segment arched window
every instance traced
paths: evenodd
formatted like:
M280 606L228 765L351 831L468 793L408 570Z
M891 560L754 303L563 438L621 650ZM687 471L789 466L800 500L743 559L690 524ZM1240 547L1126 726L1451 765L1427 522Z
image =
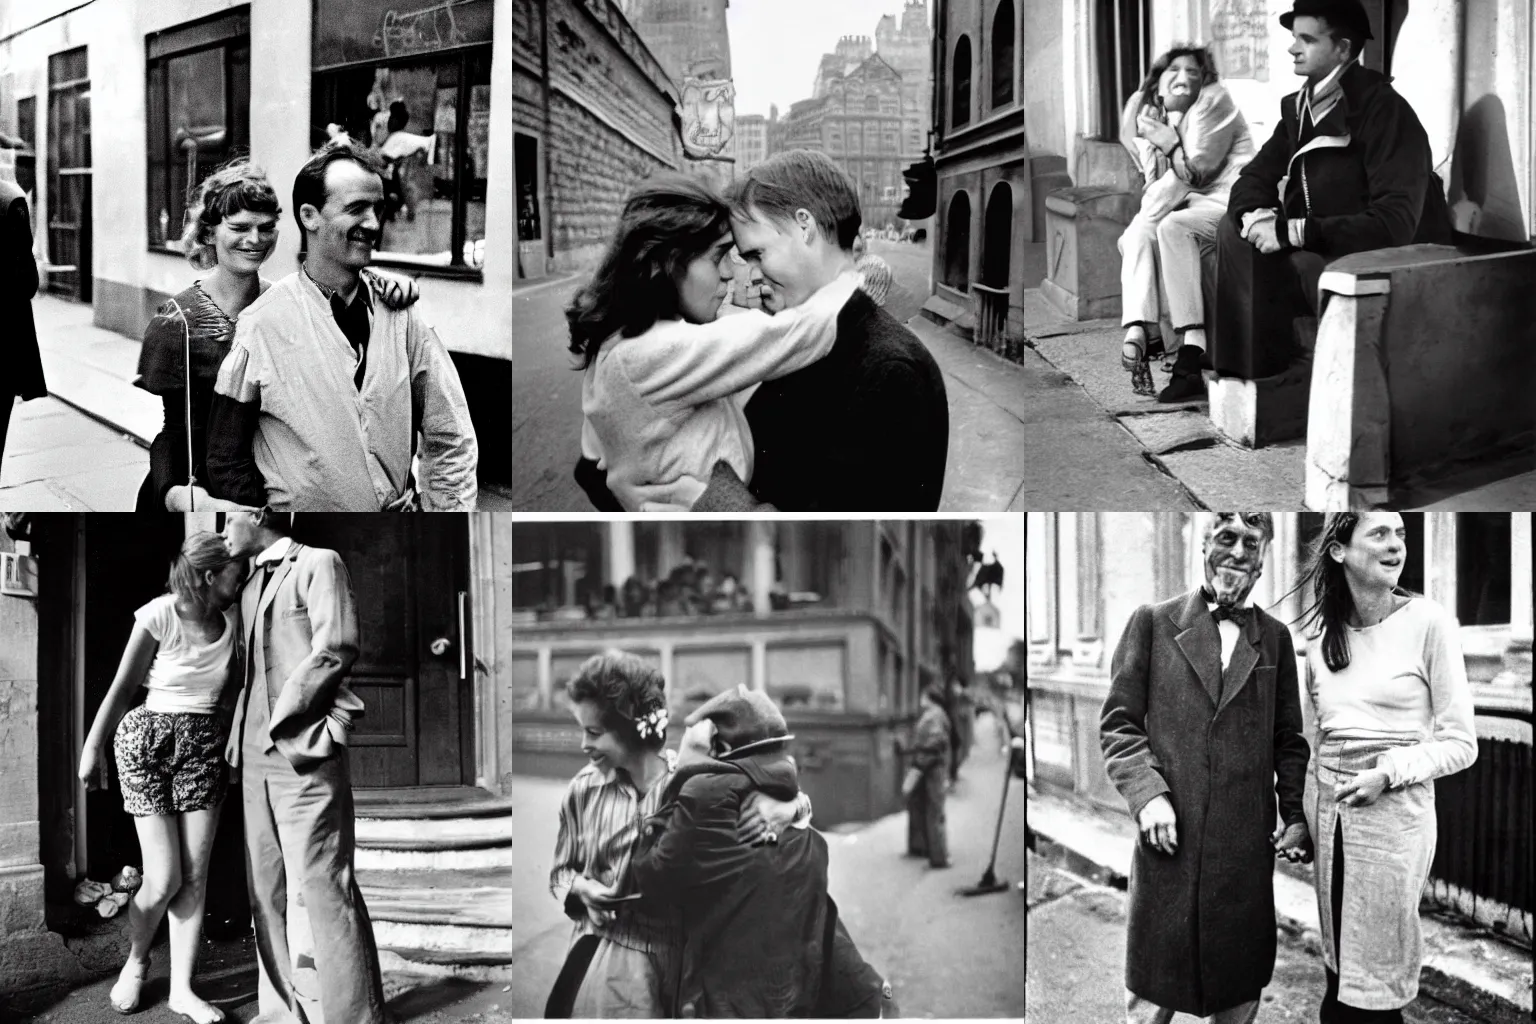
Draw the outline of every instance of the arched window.
M952 66L953 77L951 127L958 127L968 123L970 114L971 80L972 67L971 46L968 36L962 35L956 44Z
M951 200L944 222L944 269L943 280L946 285L963 292L969 291L969 246L971 211L968 194L963 190L955 193Z
M1013 199L1011 186L1005 182L998 182L993 188L989 197L985 215L981 283L993 288L1006 288L1009 282L1011 229L1013 214Z
M1000 0L992 25L991 52L991 105L994 109L1011 103L1014 98L1015 26L1012 0Z

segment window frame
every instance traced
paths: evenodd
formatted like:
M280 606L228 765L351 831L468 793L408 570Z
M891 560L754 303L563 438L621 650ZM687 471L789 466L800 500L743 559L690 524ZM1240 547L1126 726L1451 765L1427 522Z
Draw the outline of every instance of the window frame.
M192 194L207 174L197 182L189 181L181 198L182 223L173 226L168 218L165 241L157 244L153 241L157 219L157 207L168 212L175 207L174 169L179 161L172 138L169 108L170 62L217 49L223 52L222 66L224 81L223 114L226 138L222 157L209 165L208 174L226 162L251 153L250 122L251 41L249 4L145 34L144 68L145 94L145 206L146 250L152 253L185 258L185 252L170 243L180 241ZM151 160L155 149L157 127L152 117L156 70L163 71L159 87L160 110L164 117L164 192L154 197L154 170ZM245 52L245 108L243 117L237 115L233 53L243 47ZM235 128L243 128L243 138L237 137Z
M393 58L361 61L311 71L311 126L334 120L336 89L333 84L328 90L325 85L339 81L343 75L381 68L438 67L451 61L457 61L458 69L454 139L454 189L449 246L450 262L447 266L409 258L413 254L394 253L375 249L371 265L433 277L484 282L484 268L471 266L462 262L464 243L468 237L467 214L472 186L466 183L466 171L468 167L470 102L474 85L481 84L490 87L493 68L493 43L482 42ZM470 69L476 57L484 61L484 82L471 82ZM488 166L486 172L486 194L483 202L489 203L491 188ZM328 101L331 105L327 113L321 113Z
M950 100L950 123L951 131L956 131L971 124L971 105L973 94L973 75L975 59L969 33L962 33L956 41L952 52L951 63ZM963 44L966 58L962 76L959 57ZM964 119L959 116L963 99Z

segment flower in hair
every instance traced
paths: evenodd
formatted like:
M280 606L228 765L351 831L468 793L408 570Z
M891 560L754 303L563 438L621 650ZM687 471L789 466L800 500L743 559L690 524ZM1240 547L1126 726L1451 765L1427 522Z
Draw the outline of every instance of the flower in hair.
M642 738L648 738L653 737L660 738L664 736L668 725L669 719L668 711L665 705L658 705L647 713L635 719L635 727L638 735Z

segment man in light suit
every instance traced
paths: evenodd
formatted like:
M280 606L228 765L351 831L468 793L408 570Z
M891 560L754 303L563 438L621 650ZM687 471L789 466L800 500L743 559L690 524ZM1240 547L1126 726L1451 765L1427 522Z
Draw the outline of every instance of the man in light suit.
M1167 1024L1178 1011L1218 1024L1252 1024L1275 961L1274 857L1311 860L1302 794L1309 749L1303 736L1296 659L1287 626L1248 603L1274 531L1272 515L1261 513L1214 513L1204 532L1206 586L1133 612L1113 656L1111 688L1101 715L1101 741L1108 773L1142 832L1131 867L1125 982L1128 1024Z
M358 626L348 574L337 552L300 544L289 538L290 516L265 510L229 512L224 537L234 558L255 556L256 568L241 597L244 681L226 752L230 764L242 771L248 875L259 957L259 1023L315 1024L313 994L295 986L296 966L288 942L288 883L295 882L312 929L320 1008L326 1024L382 1024L385 1020L381 976L372 926L354 874L354 809L350 781L347 736L364 706L344 681L357 656Z

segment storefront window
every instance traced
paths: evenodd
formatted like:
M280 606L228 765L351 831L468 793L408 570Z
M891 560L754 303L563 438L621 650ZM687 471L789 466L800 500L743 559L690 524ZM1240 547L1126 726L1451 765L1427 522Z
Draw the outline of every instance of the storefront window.
M785 646L770 646L766 653L766 693L785 710L839 711L844 705L846 652L843 643Z
M147 78L147 211L149 247L179 253L188 199L211 173L233 157L249 152L249 107L250 85L249 7L242 7L231 13L146 36Z
M376 259L381 263L477 273L483 265L490 118L491 0L453 0L401 15L391 0L319 1L316 6L311 144L316 147L341 134L374 150L386 168L384 224Z

